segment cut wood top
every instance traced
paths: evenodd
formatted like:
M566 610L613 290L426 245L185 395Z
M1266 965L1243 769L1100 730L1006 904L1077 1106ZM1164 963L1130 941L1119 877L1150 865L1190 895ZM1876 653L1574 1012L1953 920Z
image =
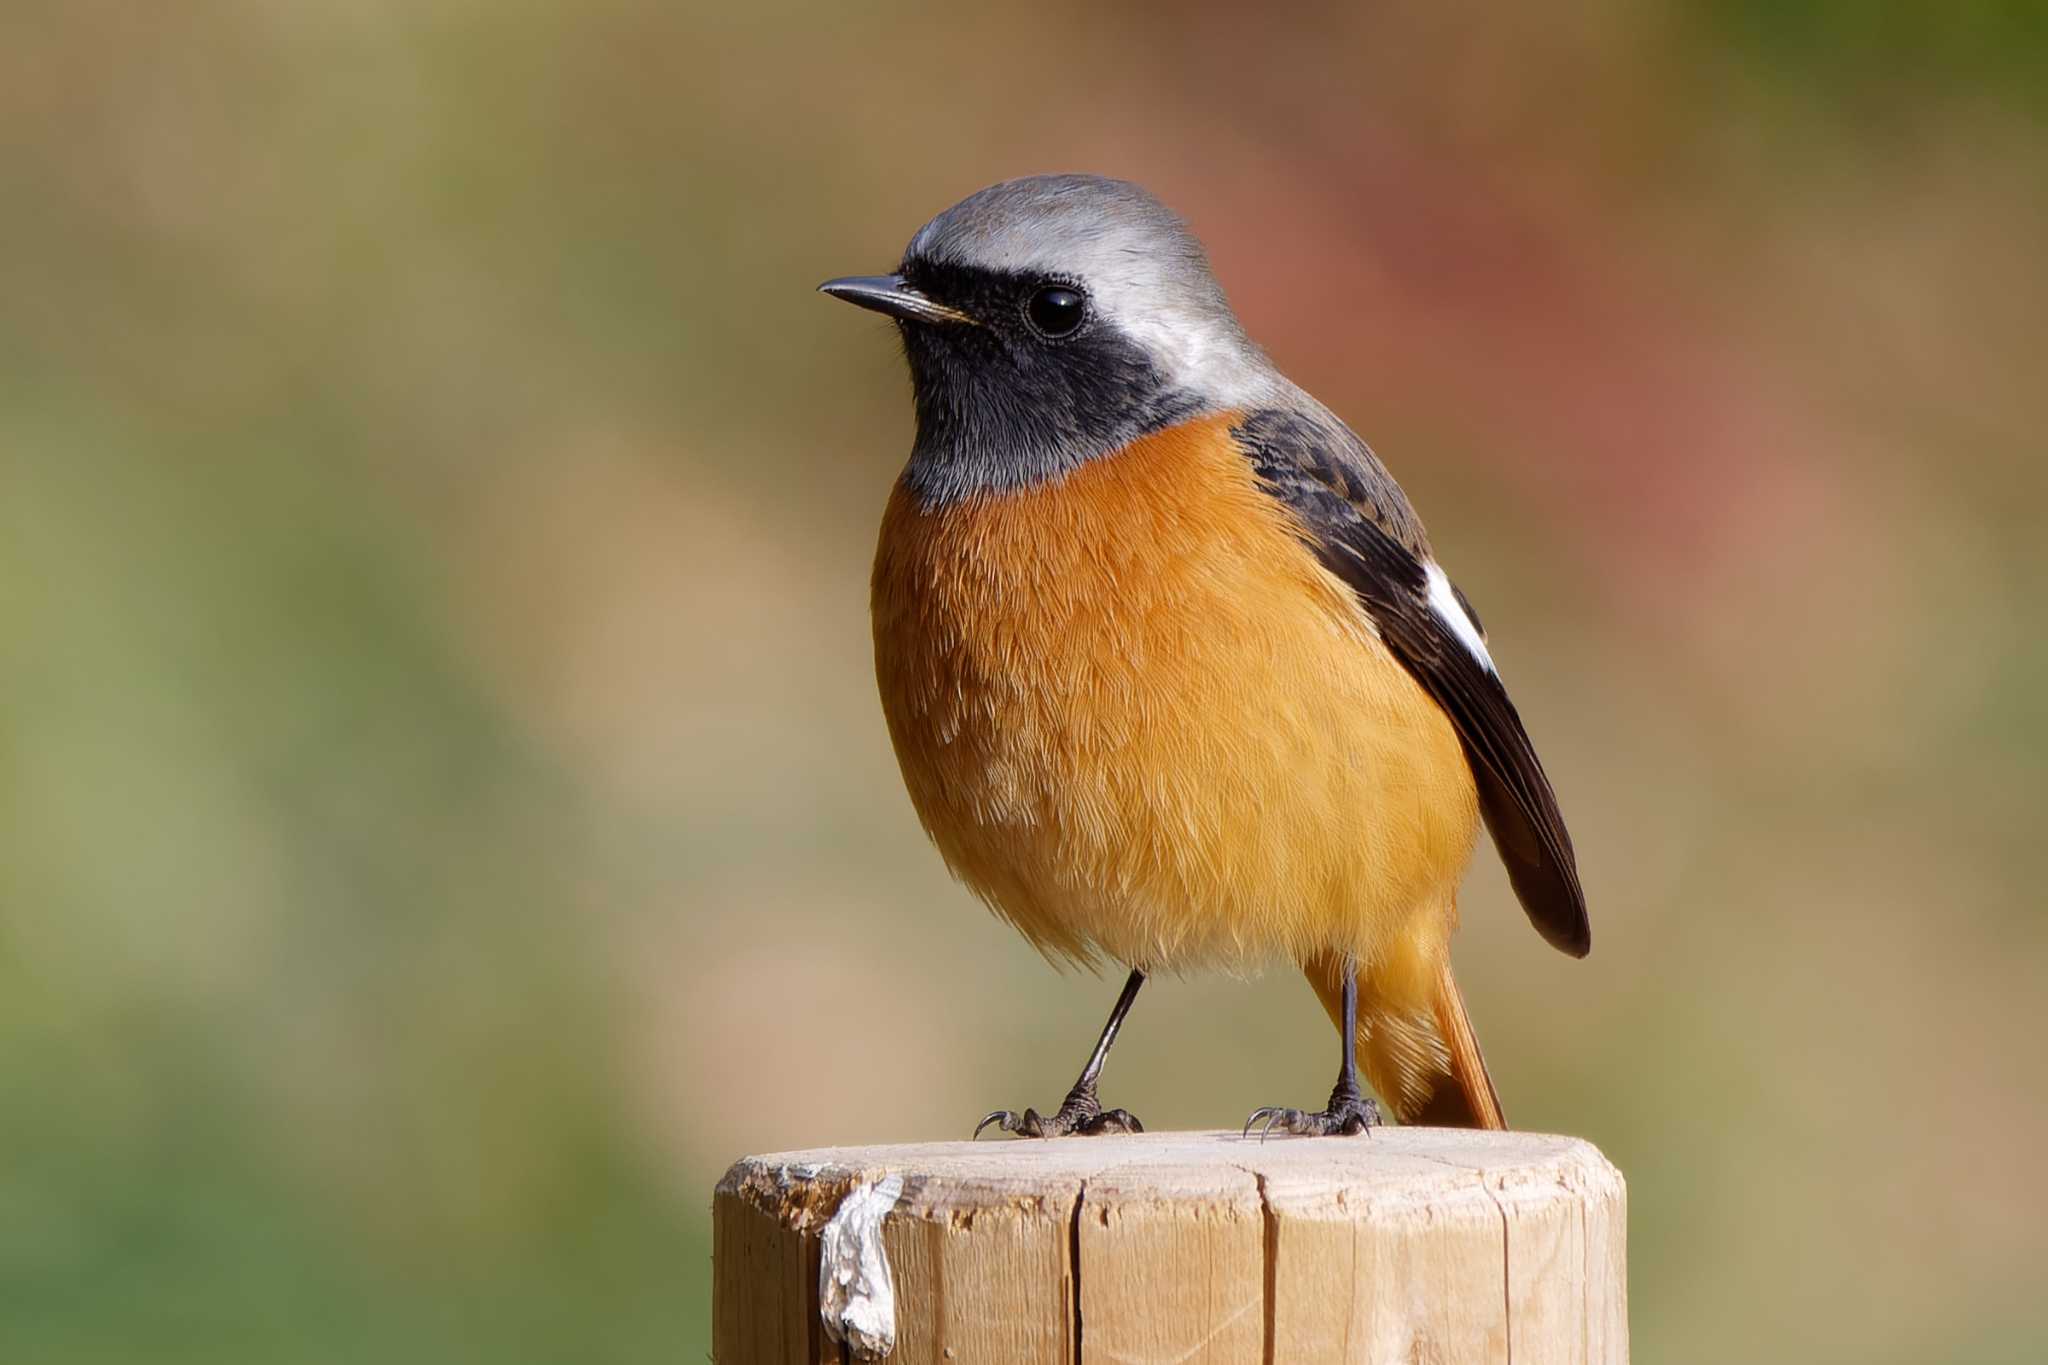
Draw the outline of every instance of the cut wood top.
M1539 1133L1388 1127L1357 1137L1242 1137L1236 1132L1171 1132L1054 1139L1016 1139L823 1148L749 1156L734 1164L719 1187L721 1193L764 1195L771 1188L811 1184L844 1185L900 1174L906 1179L906 1198L917 1199L919 1185L942 1185L962 1195L981 1188L992 1194L1045 1193L1113 1177L1119 1188L1155 1186L1162 1195L1186 1197L1248 1185L1292 1198L1343 1190L1393 1195L1406 1191L1421 1194L1494 1176L1493 1184L1517 1175L1542 1175L1619 1191L1620 1176L1595 1147L1582 1139Z

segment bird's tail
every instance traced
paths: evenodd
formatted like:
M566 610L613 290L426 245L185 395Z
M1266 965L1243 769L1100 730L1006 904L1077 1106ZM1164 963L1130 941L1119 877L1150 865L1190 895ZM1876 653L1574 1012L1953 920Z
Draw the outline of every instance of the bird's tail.
M1360 1065L1371 1088L1392 1107L1402 1124L1505 1130L1502 1109L1447 958L1431 967L1414 960L1395 962L1361 972L1357 1042ZM1334 1022L1341 1020L1343 958L1328 957L1309 962L1305 971Z

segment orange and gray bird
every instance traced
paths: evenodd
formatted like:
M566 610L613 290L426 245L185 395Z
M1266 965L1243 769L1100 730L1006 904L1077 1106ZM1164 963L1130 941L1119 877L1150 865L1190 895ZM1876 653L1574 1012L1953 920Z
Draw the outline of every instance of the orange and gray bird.
M886 508L871 584L879 693L905 782L921 822L954 874L1051 958L1127 966L1128 978L1080 1078L1053 1112L996 1110L981 1124L1033 1137L1141 1130L1136 1117L1100 1104L1097 1079L1147 973L1290 960L1304 971L1340 1031L1341 1071L1325 1109L1260 1108L1250 1123L1297 1134L1362 1133L1381 1119L1358 1073L1404 1122L1504 1128L1503 1114L1450 967L1459 885L1484 821L1526 914L1549 944L1583 957L1591 935L1573 851L1554 793L1496 667L1477 614L1440 565L1411 503L1365 441L1279 371L1242 329L1188 225L1141 187L1091 175L1018 178L974 193L917 231L896 274L830 280L821 291L896 320L913 380L916 440Z

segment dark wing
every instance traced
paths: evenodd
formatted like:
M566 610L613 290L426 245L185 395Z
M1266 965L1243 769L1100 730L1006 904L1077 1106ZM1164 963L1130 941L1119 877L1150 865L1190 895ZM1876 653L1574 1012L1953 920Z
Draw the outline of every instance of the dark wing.
M1482 813L1523 908L1546 941L1575 957L1590 949L1590 927L1571 842L1550 784L1505 687L1480 651L1466 646L1449 619L1431 606L1428 544L1403 495L1367 447L1336 419L1305 411L1270 409L1249 414L1232 431L1268 489L1294 512L1305 528L1308 544L1325 566L1355 591L1391 651L1453 720L1475 774ZM1462 607L1465 599L1444 579L1442 589ZM1476 639L1478 618L1466 608Z

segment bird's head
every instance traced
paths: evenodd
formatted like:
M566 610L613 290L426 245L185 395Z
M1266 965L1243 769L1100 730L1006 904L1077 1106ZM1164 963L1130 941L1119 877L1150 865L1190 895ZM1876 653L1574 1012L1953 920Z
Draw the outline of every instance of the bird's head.
M829 280L821 291L897 320L912 372L919 431L907 478L927 505L1024 488L1051 479L1149 432L1196 415L1256 405L1284 385L1238 323L1199 243L1176 213L1129 182L1088 175L1048 175L1008 181L977 192L934 218L912 238L897 274Z

